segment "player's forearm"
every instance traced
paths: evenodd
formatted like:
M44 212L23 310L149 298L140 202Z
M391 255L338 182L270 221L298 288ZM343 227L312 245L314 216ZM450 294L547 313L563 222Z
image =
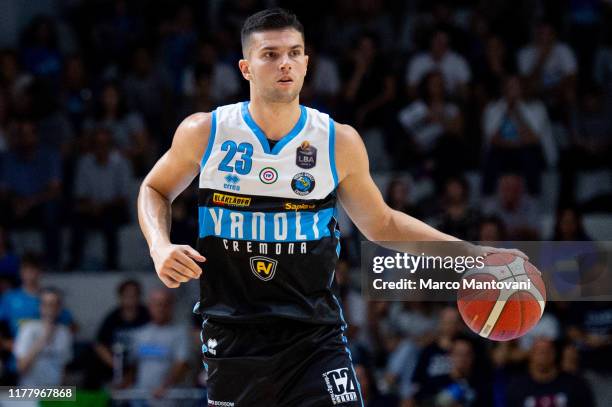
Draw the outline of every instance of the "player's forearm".
M459 241L461 240L449 235L441 232L416 218L396 210L390 209L384 222L382 222L378 235L382 237L381 241Z
M146 239L150 249L156 246L170 243L171 207L171 202L165 197L149 185L146 182L141 186L138 198L138 216L141 229Z

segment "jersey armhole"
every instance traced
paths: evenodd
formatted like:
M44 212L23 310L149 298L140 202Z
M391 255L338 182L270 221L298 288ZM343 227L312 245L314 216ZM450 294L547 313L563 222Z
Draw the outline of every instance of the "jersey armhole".
M212 116L211 127L208 140L206 149L204 154L201 160L200 167L200 171L202 171L212 151L215 139L216 131L217 117L216 119L217 114L216 109L212 111Z
M338 178L335 159L335 124L332 118L329 116L329 159L330 167L334 183L334 188L337 188L338 184Z

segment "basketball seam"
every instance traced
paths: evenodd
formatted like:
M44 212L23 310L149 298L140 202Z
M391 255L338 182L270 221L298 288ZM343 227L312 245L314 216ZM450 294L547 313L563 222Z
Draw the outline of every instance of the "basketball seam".
M515 281L517 281L511 268L507 265L504 266L510 271L511 276L505 279L511 278L514 278ZM493 325L490 331L492 333L496 328L496 326L499 321L499 314ZM519 319L521 325L522 323L522 305L520 305L519 310L520 313L521 311L521 315ZM521 291L523 290L518 290L510 296L507 298L509 298L517 292ZM506 302L509 300L507 299L504 301ZM507 304L504 304L504 309L506 305ZM522 302L519 299L519 303ZM501 311L500 314L501 316Z

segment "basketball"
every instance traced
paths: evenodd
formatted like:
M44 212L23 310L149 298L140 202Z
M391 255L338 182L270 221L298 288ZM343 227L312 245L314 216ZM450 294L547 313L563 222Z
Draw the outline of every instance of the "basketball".
M484 261L485 267L468 270L462 277L462 283L458 292L457 303L459 311L466 325L473 331L483 337L497 341L507 341L520 337L530 331L538 322L543 314L546 298L545 286L540 273L535 266L523 258L510 254L495 253L487 256Z

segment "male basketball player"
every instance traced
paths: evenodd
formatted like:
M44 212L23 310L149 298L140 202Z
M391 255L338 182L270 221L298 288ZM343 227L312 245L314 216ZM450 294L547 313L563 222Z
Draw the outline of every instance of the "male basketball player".
M238 67L250 86L250 101L219 107L210 113L195 113L184 120L177 129L171 146L145 178L139 194L139 218L158 276L166 286L174 288L191 279L200 279L201 295L195 310L203 316L202 345L208 376L208 406L359 406L363 403L343 331L346 327L340 305L331 290L340 245L336 216L337 197L351 218L368 239L379 241L458 241L414 218L388 208L369 174L367 154L359 134L350 126L334 122L327 114L299 105L299 95L307 69L308 57L304 52L304 29L295 16L281 9L269 9L250 16L241 28L243 57ZM199 236L197 250L185 245L173 245L169 239L171 203L199 173Z

